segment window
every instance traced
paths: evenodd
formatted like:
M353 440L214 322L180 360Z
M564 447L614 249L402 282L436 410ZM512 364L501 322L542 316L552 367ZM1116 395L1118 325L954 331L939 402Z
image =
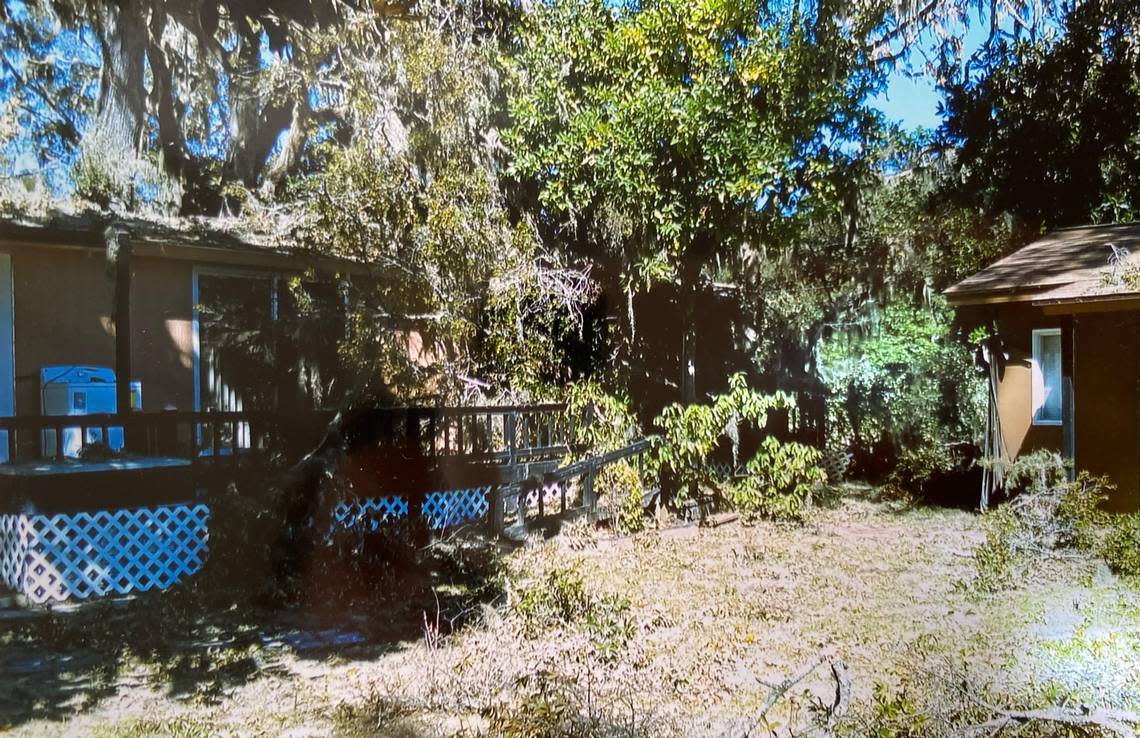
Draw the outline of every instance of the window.
M1034 425L1061 425L1061 335L1059 329L1040 329L1032 332L1032 419Z

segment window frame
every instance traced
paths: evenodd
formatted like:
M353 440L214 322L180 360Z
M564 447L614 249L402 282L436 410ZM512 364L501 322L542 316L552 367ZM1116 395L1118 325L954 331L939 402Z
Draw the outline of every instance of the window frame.
M1057 389L1061 396L1061 405L1060 416L1057 420L1040 418L1039 414L1045 405L1043 397L1039 397L1039 393L1044 387L1044 375L1039 358L1041 354L1040 347L1042 338L1056 336L1060 345L1061 328L1038 328L1032 331L1031 346L1031 390L1030 394L1031 406L1031 425L1038 426L1057 427L1063 425L1064 410L1063 397L1063 346L1059 346L1057 374L1059 382Z

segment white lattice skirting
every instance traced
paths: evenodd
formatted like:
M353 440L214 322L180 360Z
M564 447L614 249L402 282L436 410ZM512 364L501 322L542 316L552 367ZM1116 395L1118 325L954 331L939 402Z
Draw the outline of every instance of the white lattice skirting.
M6 585L36 604L167 588L201 569L207 557L209 509L205 504L161 506L105 511L51 514L0 514L0 575Z
M421 509L424 518L432 529L443 529L485 517L489 509L490 485L473 488L431 492L426 497ZM367 498L350 502L340 502L333 508L333 518L343 527L351 527L368 521L373 529L387 521L408 516L409 508L407 500L403 496L393 495L389 496Z

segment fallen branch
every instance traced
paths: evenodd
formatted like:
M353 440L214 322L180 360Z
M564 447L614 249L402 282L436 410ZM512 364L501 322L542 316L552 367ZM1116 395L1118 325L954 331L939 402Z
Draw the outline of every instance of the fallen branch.
M1140 713L1106 708L1092 708L1082 705L1079 712L1068 712L1059 708L1016 710L1001 708L981 698L969 688L969 680L953 678L930 668L920 669L930 678L952 684L961 696L994 717L986 722L965 727L962 732L963 737L973 738L980 735L997 736L1008 727L1040 722L1076 727L1095 727L1124 738L1136 738L1136 732L1131 726L1140 724Z
M1009 725L1020 725L1032 722L1044 722L1077 727L1097 727L1124 738L1135 738L1136 732L1131 726L1140 724L1140 714L1118 710L1094 709L1079 713L1066 712L1057 708L1036 710L1023 710L1019 711L990 708L997 714L996 718L981 724L967 727L963 733L969 737L982 733L992 736L997 735Z
M770 691L763 705L748 722L741 734L741 738L749 738L764 720L768 711L792 688L804 680L823 664L830 662L832 675L836 682L835 699L830 711L836 718L847 708L850 700L850 682L845 665L842 661L827 654L822 654L806 665L793 675L774 685L769 685ZM829 718L829 727L833 721Z

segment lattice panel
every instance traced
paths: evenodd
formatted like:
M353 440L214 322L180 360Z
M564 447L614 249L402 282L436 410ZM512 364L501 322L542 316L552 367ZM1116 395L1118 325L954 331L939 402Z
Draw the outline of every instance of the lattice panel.
M0 516L0 530L5 581L34 604L167 588L201 569L207 557L209 509L205 504L177 505L66 514Z
M0 515L0 578L7 587L13 590L20 589L27 548L27 525L26 516L16 514Z
M429 493L423 502L422 512L430 527L442 529L485 517L489 509L488 497L491 491L491 486Z
M737 475L739 470L730 463L724 462L710 463L710 467L716 477L722 479L727 479Z
M541 494L544 512L560 511L563 489L569 491L566 482L552 482L528 491L526 497L526 507L537 509L539 504L539 497Z
M442 529L485 517L489 509L490 486L432 492L427 494L421 508L422 513L430 528ZM376 529L382 522L407 517L410 506L404 497L393 495L389 496L366 498L352 502L340 502L333 509L333 519L343 527L352 527L366 521L370 523L371 529Z
M352 527L369 520L371 529L378 527L380 521L386 521L405 517L408 513L408 503L404 498L396 496L366 498L351 502L340 502L333 508L333 519L343 527Z

